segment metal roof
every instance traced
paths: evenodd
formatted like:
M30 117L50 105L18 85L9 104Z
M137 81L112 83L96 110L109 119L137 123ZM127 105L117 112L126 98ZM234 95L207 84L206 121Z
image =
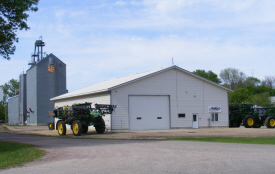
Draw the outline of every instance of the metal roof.
M233 90L227 88L197 75L192 73L177 66L173 66L166 68L162 69L158 69L142 73L135 74L119 78L116 78L105 81L100 82L87 87L70 92L53 98L50 100L56 100L68 98L85 95L109 91L116 88L148 77L162 72L171 69L177 69L195 77L208 82L214 85L222 88L230 92L233 92Z

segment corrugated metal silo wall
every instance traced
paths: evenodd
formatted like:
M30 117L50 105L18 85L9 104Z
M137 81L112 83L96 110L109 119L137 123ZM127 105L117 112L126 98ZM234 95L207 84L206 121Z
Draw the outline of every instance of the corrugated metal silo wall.
M42 60L37 64L37 108L38 112L37 119L37 124L46 124L50 122L53 122L53 117L49 116L49 112L52 112L54 108L54 101L51 101L50 98L66 93L66 65L52 54L49 55L49 56ZM53 59L53 63L55 67L55 72L48 72L49 58L52 57Z
M8 100L8 123L11 125L15 125L20 124L19 111L19 97L18 95L13 97Z
M27 124L37 124L37 67L35 66L31 68L27 71L26 79L27 85L26 83L27 91L26 89L27 97L27 105L26 109L31 113L28 113L29 117L27 117ZM34 112L30 112L30 108L32 111Z
M26 95L26 74L22 74L20 77L20 101L19 99L20 104L19 102L20 112L19 110L20 117L22 120L22 122L25 122L26 120L26 98L27 100Z

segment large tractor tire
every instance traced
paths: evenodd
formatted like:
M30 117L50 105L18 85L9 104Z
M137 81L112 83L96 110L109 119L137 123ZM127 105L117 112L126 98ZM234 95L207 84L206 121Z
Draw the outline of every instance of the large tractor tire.
M80 136L82 132L82 126L80 121L79 120L75 120L74 122L73 120L72 127L72 131L75 136Z
M82 133L84 134L88 132L88 126L82 125Z
M60 136L66 135L66 125L64 121L58 121L56 125L57 130Z
M270 116L266 118L265 123L266 127L269 128L275 128L275 117L274 116Z
M246 116L245 116L243 120L243 124L245 128L250 128L254 127L255 123L255 118L253 116L249 115L248 115Z
M96 132L99 134L103 134L105 131L105 127L106 129L105 124L105 122L102 118L102 121L100 125L95 126Z
M254 128L260 128L262 125L262 119L261 121L259 117L256 117L255 119L255 123L253 127Z

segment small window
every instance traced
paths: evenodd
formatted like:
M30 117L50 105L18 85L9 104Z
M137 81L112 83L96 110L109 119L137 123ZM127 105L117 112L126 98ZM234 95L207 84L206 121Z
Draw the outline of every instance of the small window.
M218 121L218 113L211 113L211 121Z
M193 121L197 121L197 116L195 115L193 115Z
M181 114L178 114L178 117L182 117L185 118L185 113Z

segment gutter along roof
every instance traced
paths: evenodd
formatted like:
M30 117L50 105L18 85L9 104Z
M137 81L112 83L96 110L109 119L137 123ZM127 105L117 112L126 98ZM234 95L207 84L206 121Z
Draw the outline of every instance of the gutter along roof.
M207 82L219 87L223 88L229 92L233 92L233 90L227 88L197 75L190 72L179 67L174 65L170 67L162 69L158 69L142 73L136 74L131 75L119 78L116 78L105 81L100 82L81 89L76 90L59 96L53 98L50 100L57 100L74 97L103 92L111 90L122 86L151 76L171 69L176 69Z

